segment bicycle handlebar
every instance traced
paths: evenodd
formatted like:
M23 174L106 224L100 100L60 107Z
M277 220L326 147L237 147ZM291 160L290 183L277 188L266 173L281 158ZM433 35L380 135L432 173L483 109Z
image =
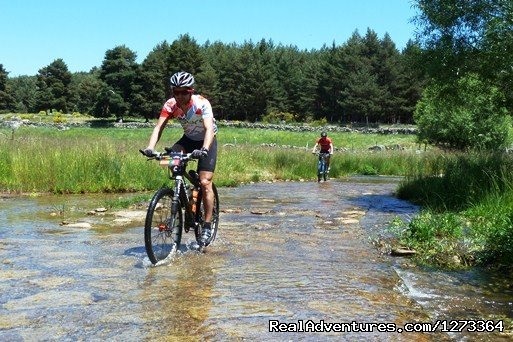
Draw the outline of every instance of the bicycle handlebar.
M151 156L147 156L145 152L143 152L145 151L140 149L139 152L148 158L148 160L159 160L159 161L165 158L165 157L180 156L181 161L186 162L190 160L196 159L200 159L198 158L193 158L192 153L188 153L184 154L180 152L174 152L166 148L166 152L154 152Z

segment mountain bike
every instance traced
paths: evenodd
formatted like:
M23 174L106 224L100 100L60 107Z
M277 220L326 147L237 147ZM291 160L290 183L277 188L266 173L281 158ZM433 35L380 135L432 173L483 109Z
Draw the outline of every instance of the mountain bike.
M167 147L165 152L156 152L148 160L158 160L160 165L168 169L168 175L173 187L164 186L157 191L151 200L147 210L144 232L145 246L148 257L153 264L165 259L179 248L183 231L187 232L194 230L196 240L199 246L203 247L201 242L202 228L205 221L205 211L203 203L203 197L198 173L193 170L186 171L188 162L193 160L192 155L174 152ZM212 187L214 198L213 210L211 222L211 238L204 243L205 247L213 243L216 237L219 221L219 199L217 189L212 182Z
M313 153L315 154L319 157L317 165L317 176L318 182L320 182L322 178L324 181L327 181L329 172L327 163L327 159L330 155L330 153L326 153L316 152L318 153Z

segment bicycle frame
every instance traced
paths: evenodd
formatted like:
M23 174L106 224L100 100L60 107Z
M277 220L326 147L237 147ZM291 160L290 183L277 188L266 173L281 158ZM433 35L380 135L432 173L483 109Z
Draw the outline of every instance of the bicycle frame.
M326 170L327 158L329 157L329 153L318 153L319 158L318 165L318 171L321 172L325 172Z
M327 175L328 171L327 166L327 158L328 158L330 154L328 153L319 153L321 152L317 153L317 154L319 158L318 160L317 171L318 181L320 181L321 177L325 179L323 180L326 181L327 179Z
M186 170L190 155L185 155L181 153L169 152L168 155L171 158L167 159L165 155L160 164L168 168L168 175L169 179L174 180L173 193L171 208L172 214L175 214L179 209L179 203L183 203L181 207L185 209L185 220L187 224L185 226L185 231L188 232L191 227L200 223L197 213L193 213L189 205L191 199L187 190L188 186L187 181L197 190L200 192L200 188L199 177L195 171L191 170L187 174ZM201 196L198 194L198 202L201 202ZM170 160L167 164L162 162Z

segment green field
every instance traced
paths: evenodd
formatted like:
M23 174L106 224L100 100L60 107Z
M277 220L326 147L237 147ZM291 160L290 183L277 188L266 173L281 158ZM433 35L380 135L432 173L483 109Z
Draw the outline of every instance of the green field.
M137 151L146 146L152 128L136 129L102 128L74 128L62 131L54 128L23 128L13 131L9 129L0 129L0 190L7 192L42 192L65 193L138 191L156 189L166 181L165 172L155 163L149 162ZM287 132L258 129L226 128L222 127L218 135L219 148L215 182L220 186L231 186L254 181L314 179L316 175L316 158L310 152L319 134L315 132ZM337 147L344 147L347 151L336 153L332 160L331 177L339 177L352 174L372 174L405 175L411 165L419 165L430 153L415 154L415 137L411 135L390 135L343 133L329 134ZM182 133L180 128L167 128L157 148L162 149L179 139ZM373 152L367 150L375 144L386 145L402 145L406 150ZM282 148L283 145L309 148ZM262 144L275 144L276 147L262 146Z

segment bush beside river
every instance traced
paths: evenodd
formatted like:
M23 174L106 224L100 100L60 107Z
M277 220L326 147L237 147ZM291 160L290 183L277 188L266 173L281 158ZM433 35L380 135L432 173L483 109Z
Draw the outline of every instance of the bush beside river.
M513 172L513 159L512 154L475 152L462 154L446 154L437 159L430 171L426 168L420 169L408 176L398 189L398 197L412 201L423 206L423 211L409 222L395 222L395 230L401 237L401 243L417 251L421 261L446 267L465 267L475 265L485 266L490 265L506 267L510 269L513 264Z

